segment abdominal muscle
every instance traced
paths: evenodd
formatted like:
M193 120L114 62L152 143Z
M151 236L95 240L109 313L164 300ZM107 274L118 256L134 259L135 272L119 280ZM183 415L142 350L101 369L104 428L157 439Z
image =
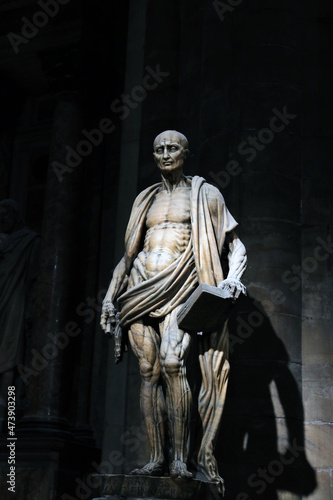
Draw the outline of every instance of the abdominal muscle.
M191 231L191 227L189 223L177 223L165 222L149 228L145 236L144 247L143 251L139 253L138 258L144 267L148 277L150 278L162 271L176 260L186 249L190 239Z

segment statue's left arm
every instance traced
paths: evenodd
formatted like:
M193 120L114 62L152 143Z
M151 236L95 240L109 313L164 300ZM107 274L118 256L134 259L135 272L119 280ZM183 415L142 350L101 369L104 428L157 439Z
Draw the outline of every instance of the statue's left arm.
M246 295L246 289L240 280L246 268L247 262L246 248L236 234L235 229L238 224L232 216L226 206L222 195L219 190L211 185L207 184L205 185L210 213L215 228L217 240L223 245L228 248L228 266L229 270L226 278L218 283L218 287L228 289L236 300L242 292ZM223 251L221 245L219 251Z
M242 293L246 294L246 289L240 280L246 268L247 264L247 260L246 249L244 245L238 237L234 230L227 234L227 238L229 252L228 255L229 271L226 279L220 282L218 286L221 288L226 288L226 287L230 289L234 298L238 298L241 292Z

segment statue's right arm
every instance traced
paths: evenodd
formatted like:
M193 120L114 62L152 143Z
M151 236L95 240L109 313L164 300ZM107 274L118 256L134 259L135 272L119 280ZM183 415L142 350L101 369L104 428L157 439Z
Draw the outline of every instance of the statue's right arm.
M114 303L121 290L125 287L128 279L127 272L126 274L125 258L123 257L114 270L112 278L107 292L102 304L102 308L101 319L100 324L105 333L111 333L112 327L115 327L116 323L116 311Z

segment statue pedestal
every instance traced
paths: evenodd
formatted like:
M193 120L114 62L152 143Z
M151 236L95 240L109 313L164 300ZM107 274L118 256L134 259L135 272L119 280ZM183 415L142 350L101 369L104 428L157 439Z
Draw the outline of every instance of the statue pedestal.
M104 475L95 475L94 478L96 482L98 477L99 489L99 497L93 500L116 500L125 499L132 500L147 499L153 500L157 499L164 500L188 500L186 499L201 500L222 499L222 495L218 491L218 484L205 482L194 478L186 479L174 479L167 476L150 476L106 474Z

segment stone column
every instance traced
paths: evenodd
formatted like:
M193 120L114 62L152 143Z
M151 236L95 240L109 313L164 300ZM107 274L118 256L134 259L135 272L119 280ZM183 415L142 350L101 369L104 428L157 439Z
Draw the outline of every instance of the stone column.
M82 170L80 156L68 151L75 151L78 144L81 127L81 111L78 93L74 91L62 91L57 93L45 200L41 252L41 266L37 285L35 319L32 343L31 358L27 373L22 375L28 383L26 412L21 424L21 428L48 429L56 432L69 430L66 415L70 393L72 373L71 368L71 355L81 331L75 320L73 304L73 295L75 298L77 252L78 248L80 199L80 179Z

